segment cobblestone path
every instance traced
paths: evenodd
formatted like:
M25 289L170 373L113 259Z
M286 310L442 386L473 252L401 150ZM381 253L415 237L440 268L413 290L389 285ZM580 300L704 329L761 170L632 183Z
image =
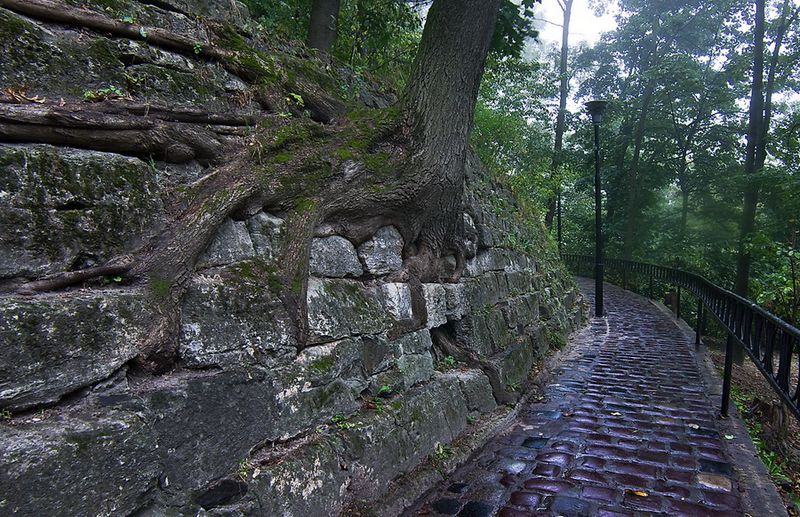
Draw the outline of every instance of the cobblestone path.
M456 515L460 517L575 516L639 516L644 515L701 516L743 515L736 482L715 421L716 410L707 396L688 340L668 317L643 298L607 285L606 303L607 319L593 319L589 327L574 337L574 349L547 390L544 401L524 407L514 426L496 437L477 455L410 510L407 515ZM591 298L591 287L588 282L581 286Z

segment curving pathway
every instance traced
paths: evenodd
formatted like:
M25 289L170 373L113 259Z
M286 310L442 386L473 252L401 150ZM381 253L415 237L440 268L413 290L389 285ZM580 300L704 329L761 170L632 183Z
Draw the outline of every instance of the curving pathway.
M573 349L552 383L547 387L544 402L527 405L511 428L496 437L466 465L456 471L406 513L410 515L455 515L459 517L584 516L743 516L741 494L723 441L733 437L719 432L716 408L706 393L706 387L692 351L694 346L669 316L643 298L607 284L606 305L607 319L596 319L572 339ZM580 284L591 299L593 293L590 280Z

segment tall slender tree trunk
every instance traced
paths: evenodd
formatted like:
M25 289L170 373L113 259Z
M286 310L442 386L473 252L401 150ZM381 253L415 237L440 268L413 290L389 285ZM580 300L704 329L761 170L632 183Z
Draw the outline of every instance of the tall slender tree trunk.
M618 174L621 174L625 166L625 160L630 144L631 136L630 119L624 118L619 131L618 144L613 163ZM612 225L616 218L619 206L623 204L624 198L621 192L622 189L609 189L606 207L606 225Z
M324 52L328 52L332 47L336 39L339 12L340 8L340 0L314 0L312 6L311 14L307 39L307 43L308 47L318 49Z
M763 83L764 65L765 0L756 0L756 20L754 34L754 63L750 107L745 165L746 176L744 194L743 213L740 225L740 237L735 284L735 291L742 296L747 296L749 288L750 271L752 260L748 247L748 242L755 228L755 220L759 191L759 183L753 176L763 169L766 160L773 95L778 67L780 63L780 53L788 28L800 17L800 7L795 7L790 0L784 2L776 30L774 46L770 57L766 87Z
M571 11L574 0L564 0L563 9L562 41L559 64L560 85L559 90L559 108L556 122L554 148L551 167L553 175L559 175L558 169L563 161L562 151L563 147L563 137L565 130L566 107L569 91L568 60L569 48L569 28L571 17ZM556 201L555 197L549 204L545 220L547 226L551 227L556 208ZM561 187L559 178L559 184L557 188L556 197L560 196Z
M641 180L639 168L642 148L647 118L655 89L655 80L650 78L643 93L639 115L634 134L634 148L628 175L628 203L623 240L623 258L629 261L632 257L635 243L639 214L639 199L641 187Z
M682 201L681 210L681 216L679 230L679 241L684 242L686 235L688 219L689 205L689 192L688 187L681 186L681 197Z
M749 242L755 227L755 219L758 194L758 185L754 177L759 167L759 156L764 137L764 95L763 86L764 62L765 0L754 0L756 11L755 16L753 58L753 77L752 81L745 162L744 167L745 177L742 218L740 224L740 233L736 275L734 288L736 293L746 297L748 293L751 262L752 258L749 248Z

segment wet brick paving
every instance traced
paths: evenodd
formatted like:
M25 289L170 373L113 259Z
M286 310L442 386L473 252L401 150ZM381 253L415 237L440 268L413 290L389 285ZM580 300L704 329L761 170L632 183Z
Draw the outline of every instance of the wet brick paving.
M406 515L455 515L459 517L578 516L742 516L739 492L715 422L716 410L707 396L691 351L693 346L667 316L643 298L606 285L606 319L593 319L588 327L573 338L573 349L547 390L543 401L526 406L510 429L494 438L486 447L408 511ZM593 286L584 280L580 286L591 299Z

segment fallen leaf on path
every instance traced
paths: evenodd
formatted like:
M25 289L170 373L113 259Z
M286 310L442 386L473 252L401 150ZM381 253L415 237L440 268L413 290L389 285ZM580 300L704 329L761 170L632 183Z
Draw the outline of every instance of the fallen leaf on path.
M612 416L619 416L623 415L619 412L613 412L609 414Z
M725 439L730 440L732 440L736 437L733 435L726 435L728 434L724 435Z
M697 424L689 424L686 426L692 429L699 429L699 425Z

